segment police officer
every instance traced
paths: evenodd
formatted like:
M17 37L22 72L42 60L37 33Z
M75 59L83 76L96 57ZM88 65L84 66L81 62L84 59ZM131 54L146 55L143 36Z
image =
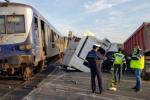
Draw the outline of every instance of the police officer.
M113 65L114 67L114 76L115 84L118 82L120 82L120 80L122 72L122 68L123 64L125 61L125 56L126 55L122 54L122 52L121 48L119 48L117 53L116 53L113 55L114 59Z
M103 90L102 86L102 82L101 73L99 65L99 60L101 59L100 56L99 57L97 53L99 52L97 52L100 46L101 45L95 44L94 43L93 48L91 51L89 51L86 58L89 64L90 69L91 73L91 83L92 93L95 93L96 92L96 88L95 77L97 77L99 89L99 93L101 94Z
M130 67L133 69L135 77L136 77L136 85L131 89L135 89L136 92L141 91L142 85L141 81L141 77L142 69L144 69L144 56L142 50L138 47L140 46L136 46L133 51L130 64Z

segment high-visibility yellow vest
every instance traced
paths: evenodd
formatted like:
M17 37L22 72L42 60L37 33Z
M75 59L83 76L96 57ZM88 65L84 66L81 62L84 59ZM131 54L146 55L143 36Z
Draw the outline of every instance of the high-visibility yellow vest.
M123 64L124 55L121 53L115 53L114 56L114 63L112 64Z
M131 68L144 69L144 65L145 61L144 60L144 56L142 56L137 60L131 60L130 65ZM135 54L134 51L133 54Z

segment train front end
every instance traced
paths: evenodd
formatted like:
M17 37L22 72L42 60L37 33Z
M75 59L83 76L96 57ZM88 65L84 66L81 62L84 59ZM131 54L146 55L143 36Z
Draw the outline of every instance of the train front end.
M18 4L13 4L13 5L5 3L1 3L3 4L0 4L0 75L5 76L10 76L23 75L24 78L29 77L30 72L31 73L30 69L31 63L33 59L32 54L33 56L33 44L31 30L32 23L32 19L33 13L31 8L30 7L26 7L23 5L19 6ZM26 75L27 73L28 75L28 76ZM28 66L30 67L27 67Z

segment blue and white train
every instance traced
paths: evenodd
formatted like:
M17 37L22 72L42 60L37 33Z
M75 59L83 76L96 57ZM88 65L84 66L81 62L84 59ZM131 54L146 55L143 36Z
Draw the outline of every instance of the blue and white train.
M0 75L5 76L5 75L10 76L14 76L18 75L22 76L25 80L29 79L34 69L42 69L42 67L47 59L63 53L66 47L66 39L50 24L49 24L47 20L43 17L32 7L28 5L16 3L0 3Z

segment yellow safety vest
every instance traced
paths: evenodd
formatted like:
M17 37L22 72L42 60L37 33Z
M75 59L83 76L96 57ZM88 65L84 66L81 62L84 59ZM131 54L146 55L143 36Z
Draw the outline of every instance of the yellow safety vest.
M131 60L130 65L131 68L144 69L144 64L145 60L144 62L144 56L142 56L142 58L141 56L139 60Z
M112 64L123 64L124 55L121 53L115 53L114 56L114 63Z

